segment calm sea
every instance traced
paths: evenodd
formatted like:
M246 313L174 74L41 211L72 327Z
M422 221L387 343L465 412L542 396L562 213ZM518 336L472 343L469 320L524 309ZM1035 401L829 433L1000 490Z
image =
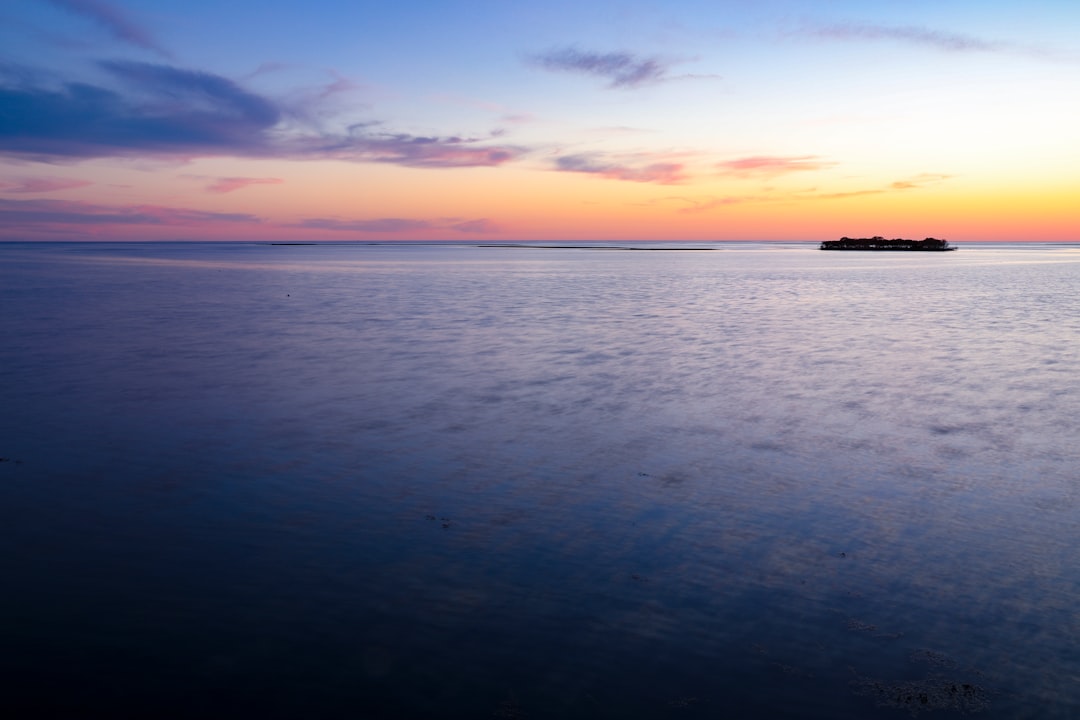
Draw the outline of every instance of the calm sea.
M962 245L956 253L828 253L797 243L666 246L615 242L605 246L74 244L0 245L0 710L6 717L525 718L896 718L977 713L986 718L1078 718L1080 708L1080 246Z

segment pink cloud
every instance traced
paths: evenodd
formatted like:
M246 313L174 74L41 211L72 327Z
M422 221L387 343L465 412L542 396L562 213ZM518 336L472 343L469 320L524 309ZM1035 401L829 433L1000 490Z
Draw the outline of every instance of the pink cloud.
M740 176L769 176L804 171L818 171L832 166L836 163L820 161L814 156L752 156L718 163L717 167L725 174Z
M84 187L93 184L89 181L65 178L32 177L34 178L23 178L12 181L0 181L0 191L11 193L44 193Z
M223 177L218 179L206 188L207 192L222 194L227 193L253 185L270 185L283 184L284 180L276 178Z

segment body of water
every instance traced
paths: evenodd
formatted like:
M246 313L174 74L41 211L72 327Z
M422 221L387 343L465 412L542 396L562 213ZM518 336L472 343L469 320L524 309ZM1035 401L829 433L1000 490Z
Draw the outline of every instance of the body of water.
M964 244L954 253L824 253L807 244L537 246L411 245L103 244L0 245L0 550L1 704L8 717L567 718L895 718L975 713L988 718L1077 718L1080 713L1080 247Z

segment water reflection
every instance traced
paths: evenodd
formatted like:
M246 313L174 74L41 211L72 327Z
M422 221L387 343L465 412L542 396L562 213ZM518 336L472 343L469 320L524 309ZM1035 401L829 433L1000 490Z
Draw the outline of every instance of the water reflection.
M940 260L836 256L796 245L665 253L466 247L203 247L23 250L3 274L5 403L0 454L24 463L0 462L8 549L3 569L17 591L2 602L20 629L5 667L24 689L69 712L109 706L146 711L175 696L178 714L256 707L264 715L466 716L537 717L902 717L907 711L982 712L988 717L1069 717L1077 711L1077 519L1077 359L1070 349L1078 328L1075 253L1050 249L962 248Z

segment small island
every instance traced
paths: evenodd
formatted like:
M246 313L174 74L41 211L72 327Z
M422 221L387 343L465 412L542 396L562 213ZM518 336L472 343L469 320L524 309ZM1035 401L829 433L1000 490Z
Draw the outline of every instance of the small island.
M922 240L903 239L901 238L889 239L879 236L869 238L854 238L844 237L839 240L831 241L823 241L820 246L820 250L887 251L951 251L955 250L946 240L929 237Z

